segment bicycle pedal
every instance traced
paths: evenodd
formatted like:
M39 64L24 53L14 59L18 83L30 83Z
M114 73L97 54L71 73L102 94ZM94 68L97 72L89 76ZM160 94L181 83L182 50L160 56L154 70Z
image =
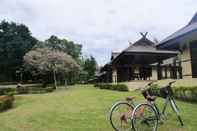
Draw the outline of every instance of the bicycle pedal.
M159 123L159 124L163 125L161 124L164 124L164 121L160 120Z

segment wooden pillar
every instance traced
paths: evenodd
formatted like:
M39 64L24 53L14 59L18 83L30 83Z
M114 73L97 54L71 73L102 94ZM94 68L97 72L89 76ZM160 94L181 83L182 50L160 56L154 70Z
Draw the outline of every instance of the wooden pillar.
M112 81L113 83L117 83L117 68L114 66L113 65L112 72Z
M166 80L168 76L167 70L167 66L165 66L165 76Z
M181 61L179 61L179 68L178 66L179 78L182 79L183 78L182 71Z
M157 76L158 80L161 80L162 79L162 75L161 64L162 62L160 60L158 64L157 65L158 78Z

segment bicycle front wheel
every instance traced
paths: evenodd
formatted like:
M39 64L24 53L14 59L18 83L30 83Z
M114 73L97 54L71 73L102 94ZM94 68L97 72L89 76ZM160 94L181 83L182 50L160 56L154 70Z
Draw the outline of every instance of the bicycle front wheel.
M115 131L131 131L131 117L133 110L133 106L126 102L119 102L115 104L114 105L111 109L110 114L110 122Z
M138 105L137 105L134 110L132 114L132 127L134 130L135 131L157 131L158 121L158 116L153 106L149 104L145 103L143 103Z

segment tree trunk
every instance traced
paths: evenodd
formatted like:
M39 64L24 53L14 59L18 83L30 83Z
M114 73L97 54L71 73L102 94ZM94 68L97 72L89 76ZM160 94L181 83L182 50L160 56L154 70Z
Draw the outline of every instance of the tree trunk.
M67 85L66 73L64 73L64 82L65 88Z
M53 70L53 74L54 82L55 89L57 89L57 83L55 70Z

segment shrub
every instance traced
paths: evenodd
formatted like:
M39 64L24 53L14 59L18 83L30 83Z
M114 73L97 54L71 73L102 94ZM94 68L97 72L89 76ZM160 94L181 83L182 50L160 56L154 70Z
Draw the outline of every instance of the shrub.
M10 92L15 93L16 89L14 88L0 88L0 95L6 95Z
M112 84L100 83L96 83L94 86L100 89L106 89L111 90L124 91L129 91L128 87L126 86L128 85L120 84Z
M3 111L12 107L13 106L14 96L10 95L12 96L8 95L3 95L5 96L0 96L0 111Z
M33 87L31 87L27 88L24 87L16 89L16 93L19 94L38 94L51 92L55 89L52 87L42 88L38 87L40 88L36 87L37 88Z
M22 87L18 88L0 88L0 95L7 95L22 94L33 94L46 93L51 92L55 89L52 87L41 88L39 87Z
M185 101L197 102L197 86L191 87L185 87L181 86L183 87L172 87L173 96L177 99ZM152 85L150 88L150 94L153 95L161 97L162 95L160 91L160 89L158 85Z

